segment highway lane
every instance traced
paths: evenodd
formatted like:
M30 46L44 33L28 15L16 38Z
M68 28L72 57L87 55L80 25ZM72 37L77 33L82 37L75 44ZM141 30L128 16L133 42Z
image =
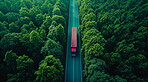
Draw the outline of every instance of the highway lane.
M69 11L69 17L68 30L67 41L67 45L66 60L65 75L65 82L81 82L83 81L82 76L82 64L81 59L80 48L81 50L80 35L78 30L79 22L79 16L78 7L77 0L70 0ZM71 41L72 27L77 27L77 32L78 38L77 42L78 42L77 46L78 44L77 51L77 55L76 57L72 57L71 54Z

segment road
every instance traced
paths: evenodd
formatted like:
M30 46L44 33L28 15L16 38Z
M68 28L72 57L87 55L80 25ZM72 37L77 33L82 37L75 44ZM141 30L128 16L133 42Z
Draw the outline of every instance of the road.
M65 75L65 82L82 82L83 78L82 80L82 64L81 59L80 48L81 50L80 35L78 30L79 22L79 16L78 7L77 0L70 0L69 11L69 17L68 30L67 41L67 45L66 60ZM77 51L77 55L76 57L72 57L71 54L71 41L72 27L77 27L78 42L77 46L78 45Z

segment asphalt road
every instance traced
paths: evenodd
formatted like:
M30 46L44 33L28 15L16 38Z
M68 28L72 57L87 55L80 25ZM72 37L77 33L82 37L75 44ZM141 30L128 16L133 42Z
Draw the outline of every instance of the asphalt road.
M82 76L82 67L81 56L80 51L81 47L80 43L81 45L80 40L80 35L78 30L79 22L79 16L78 7L77 0L70 0L69 11L69 19L68 30L67 41L67 45L66 60L65 75L65 82L81 82L83 81ZM77 55L76 57L72 57L71 54L71 41L72 27L77 27L77 34L78 38L77 43L78 41L77 46L78 44L77 51Z

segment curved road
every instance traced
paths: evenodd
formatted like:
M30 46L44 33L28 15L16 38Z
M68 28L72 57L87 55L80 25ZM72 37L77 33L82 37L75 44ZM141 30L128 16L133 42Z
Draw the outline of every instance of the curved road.
M79 18L78 7L77 0L70 0L69 11L69 21L68 28L67 43L67 47L66 60L65 75L65 82L82 82L82 66L81 59L80 48L81 50L80 35L78 30L79 22ZM78 42L77 46L78 44L77 51L77 55L76 57L72 57L71 54L71 41L72 27L77 27Z

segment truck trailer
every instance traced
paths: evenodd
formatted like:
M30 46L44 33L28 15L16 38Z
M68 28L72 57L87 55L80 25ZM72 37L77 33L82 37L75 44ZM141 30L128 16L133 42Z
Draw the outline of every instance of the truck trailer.
M77 50L77 27L72 27L72 32L71 45L71 54L72 56L76 56Z

